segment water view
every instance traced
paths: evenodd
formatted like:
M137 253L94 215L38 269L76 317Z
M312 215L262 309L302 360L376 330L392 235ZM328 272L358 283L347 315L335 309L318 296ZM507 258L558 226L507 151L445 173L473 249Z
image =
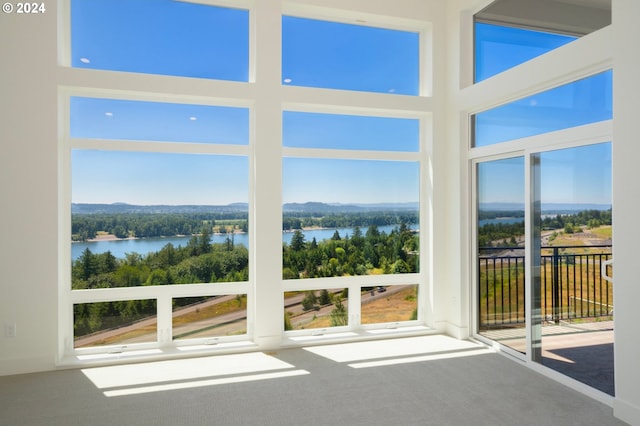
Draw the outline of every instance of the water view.
M144 255L149 253L158 251L167 244L170 243L176 247L181 246L186 246L191 238L191 236L150 238L93 241L76 242L72 243L72 260L78 259L84 250L88 248L93 253L103 253L109 251L117 258L124 258L127 253L138 253ZM314 237L318 242L332 237L337 229L342 238L353 234L353 226L348 228L326 229L318 229L304 230L303 233L306 241L311 241ZM238 233L234 234L215 234L211 235L211 243L222 243L226 242L227 238L233 238L233 243L249 247L249 237L247 233ZM282 232L282 242L289 244L294 233L292 232ZM399 225L378 226L379 231L389 234L393 229ZM367 228L363 227L361 230L363 234L367 232Z

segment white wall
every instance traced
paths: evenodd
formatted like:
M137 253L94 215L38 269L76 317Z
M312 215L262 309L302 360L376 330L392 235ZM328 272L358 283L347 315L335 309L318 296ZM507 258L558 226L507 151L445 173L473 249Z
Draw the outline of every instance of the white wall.
M640 206L640 168L637 163L640 158L640 142L638 128L638 119L640 112L640 51L637 44L640 39L640 28L638 21L640 14L640 3L636 0L613 0L614 50L614 132L613 157L614 285L615 313L615 371L616 399L614 403L614 414L632 425L640 425L640 318L639 314L640 282L637 266L638 245L640 241L640 227L638 223L638 210Z
M46 2L47 10L41 15L0 14L0 173L2 253L0 257L0 375L55 368L56 347L57 295L57 166L56 19L55 2ZM4 325L14 323L17 328L17 336L12 338L4 337Z

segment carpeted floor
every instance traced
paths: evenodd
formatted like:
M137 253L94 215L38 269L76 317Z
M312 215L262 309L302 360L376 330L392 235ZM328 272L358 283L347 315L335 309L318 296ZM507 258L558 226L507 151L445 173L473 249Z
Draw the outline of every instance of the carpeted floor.
M0 424L16 426L47 425L322 425L539 425L624 425L612 416L612 409L535 372L506 357L470 342L462 342L442 336L421 337L282 350L272 353L256 353L229 355L0 377Z

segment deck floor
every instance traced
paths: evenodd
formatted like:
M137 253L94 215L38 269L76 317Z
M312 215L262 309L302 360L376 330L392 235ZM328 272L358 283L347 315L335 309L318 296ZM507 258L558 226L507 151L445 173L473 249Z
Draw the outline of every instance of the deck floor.
M545 324L542 328L542 364L610 395L614 395L615 390L614 381L614 369L613 348L614 344L613 321L599 321L601 322L577 323ZM524 353L526 349L525 327L498 330L483 331L482 335L520 352Z

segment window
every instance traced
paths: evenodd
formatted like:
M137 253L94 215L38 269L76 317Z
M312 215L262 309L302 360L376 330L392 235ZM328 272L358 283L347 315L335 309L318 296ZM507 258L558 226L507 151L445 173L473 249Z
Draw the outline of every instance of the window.
M524 98L474 115L474 146L479 147L583 125L612 119L612 72L608 71L581 80L539 93Z
M184 289L202 283L230 282L241 283L249 280L248 208L249 202L249 163L248 158L249 112L248 108L79 97L69 97L71 186L71 290L138 288L158 286L181 286L180 297L174 297L170 305L174 307L170 336L179 340L246 334L246 293L230 296L214 288L205 296L200 289L191 296ZM85 303L74 304L74 339L76 348L159 342L158 321L140 321L141 315L158 316L170 314L157 308L157 299L133 299L127 302L111 301L94 301L90 292ZM114 326L127 332L113 333ZM194 308L187 305L202 302Z
M539 275L532 278L532 310L541 314L532 316L532 334L539 337L539 343L534 346L532 356L535 361L608 394L614 395L613 358L613 320L614 302L612 285L600 274L603 263L612 258L611 143L604 143L547 151L534 155L533 181L535 186L533 219L536 224L531 237L540 242L534 245L533 254ZM599 362L594 364L580 355L586 351L598 354ZM573 343L567 337L568 330L562 328L569 326Z
M246 281L248 276L247 211L247 186L248 166L246 157L91 150L72 151L72 232L73 288L102 288L147 285L203 283L222 281Z
M129 0L125 4L108 0L72 0L71 5L71 63L72 67L164 75L242 81L248 81L249 63L249 11L179 1L163 0Z
M376 324L385 324L389 327L393 327L398 325L403 322L417 320L418 305L417 298L419 285L393 285L391 286L375 286L362 289L363 293L361 300L361 322L363 325Z
M121 346L133 343L147 343L156 342L157 338L156 300L130 300L110 302L82 303L74 305L74 348L78 348L102 346Z
M247 145L249 141L249 110L245 108L209 105L180 104L174 103L79 97L72 97L70 101L71 137L94 139L140 141L185 142L219 144Z
M419 38L418 33L288 16L284 16L282 22L282 83L288 85L410 95L418 95L420 83Z
M247 294L237 294L235 295L222 295L210 297L182 297L173 299L172 328L174 340L203 339L216 339L221 336L236 335L243 335L247 333Z
M284 308L285 312L284 327L284 331L311 330L317 334L329 328L344 327L348 325L349 312L348 289L328 289L286 292L284 299Z
M576 39L574 36L539 31L508 26L497 25L480 22L475 22L475 81L478 82L511 68L559 47Z
M523 156L483 162L476 165L477 195L476 217L477 271L477 293L478 333L494 339L500 339L501 343L519 352L526 353L525 330L525 302L527 298L525 284L525 166Z
M612 70L581 78L585 64L573 70L574 81L554 88L553 81L536 83L547 85L548 89L471 116L472 137L469 155L474 166L475 240L474 284L476 333L479 337L499 343L504 350L528 362L534 362L576 379L609 394L613 394L613 297L610 285L600 274L601 267L611 258L611 168ZM515 20L529 20L529 24L541 17L535 15L512 17L498 25L476 21L476 79L481 80L571 41L566 28L556 26L565 14L557 11L557 19L549 19L549 28L541 21L536 25L523 25ZM600 360L597 366L580 357L585 352L597 353ZM521 87L514 83L513 94L526 89L528 84L524 81ZM564 51L575 57L578 50L567 46ZM552 29L558 33L541 33L533 29ZM511 1L494 2L497 10ZM600 63L590 65L596 73ZM587 27L597 24L583 20ZM483 97L491 103L491 93ZM482 18L491 21L484 10ZM589 31L572 34L579 37Z
M419 120L407 118L397 118L374 116L361 116L338 114L315 113L291 111L283 111L283 146L288 147L330 149L419 152Z
M595 2L575 2L551 0L542 5L514 0L496 0L474 15L475 48L474 52L475 66L474 71L475 81L479 82L550 51L611 24L611 0L603 0Z
M318 148L326 155L334 150L343 158L301 157L285 157L283 161L283 228L286 232L283 263L283 276L288 279L336 276L419 272L417 255L419 242L420 163L416 154L419 150L420 139L419 134L420 121L416 119L309 113L285 111L283 117L283 146L305 148L296 152L311 154ZM362 151L411 152L404 161L387 161L364 159ZM406 161L413 156L415 161Z
M283 144L285 156L283 160L283 277L290 292L285 292L285 330L321 329L340 326L356 327L375 324L403 324L417 320L418 304L417 287L405 284L399 275L420 274L420 240L421 136L421 120L417 118L386 117L375 115L354 115L284 111L283 116ZM299 298L314 300L325 294L315 289L304 290L307 280L333 278L338 290L332 290L315 312L310 309L295 310L290 301ZM355 285L351 277L360 277L372 282L366 286ZM375 283L375 276L399 276ZM396 309L394 316L385 312ZM340 287L342 281L347 288Z
M429 100L419 96L424 80L422 39L429 22L363 12L363 17L377 26L314 20L310 8L305 18L272 14L274 5L266 2L195 1L134 0L119 8L107 1L70 0L70 43L64 54L73 69L61 68L66 80L59 89L63 121L61 141L61 251L60 354L97 357L109 351L183 351L250 346L288 331L287 338L325 334L324 330L361 334L366 329L425 324L426 275L421 270L421 240L428 236L425 208L430 191L424 180L430 128ZM388 309L402 305L402 315L378 317L375 311ZM113 327L129 330L133 335L114 333ZM283 66L275 82L268 74ZM341 16L339 9L319 17ZM368 296L370 287L376 288L376 299Z

